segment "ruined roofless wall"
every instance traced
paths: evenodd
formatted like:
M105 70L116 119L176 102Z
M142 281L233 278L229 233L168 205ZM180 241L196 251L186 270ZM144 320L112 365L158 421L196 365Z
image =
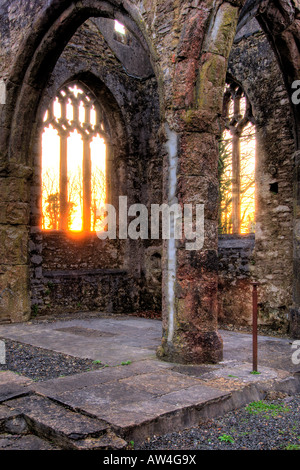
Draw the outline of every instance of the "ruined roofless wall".
M288 315L292 302L293 268L293 172L294 158L293 122L288 96L281 73L274 54L265 35L255 20L240 31L235 39L229 60L228 73L243 86L252 104L256 125L256 221L255 246L248 250L248 263L243 248L239 252L234 245L234 239L232 249L228 238L227 251L224 246L226 236L222 237L220 244L220 289L219 293L220 305L220 318L232 324L250 324L252 315L251 281L255 279L259 282L259 322L286 333L289 327Z

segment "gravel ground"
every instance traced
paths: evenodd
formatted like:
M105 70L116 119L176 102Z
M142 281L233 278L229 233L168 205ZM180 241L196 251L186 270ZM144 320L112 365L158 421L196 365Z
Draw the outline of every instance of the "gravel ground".
M88 359L77 358L70 356L35 347L14 341L1 338L5 341L6 351L6 365L0 365L0 370L9 370L25 376L36 381L40 381L52 379L61 376L65 376L96 369L103 368L105 365Z
M182 432L175 432L151 439L139 446L135 446L135 450L281 450L285 449L292 450L300 450L300 394L293 397L283 395L270 397L265 400L229 413L219 418L213 419L199 424L199 426ZM0 366L0 370L10 370L30 378L36 381L41 381L101 368L106 365L92 361L57 353L10 340L4 339L6 346L6 364Z
M135 448L141 450L300 450L300 395L274 400L264 400L260 402L256 402L238 410L230 412L219 418L210 420L201 424L197 427L178 433L170 433L160 437L156 437Z

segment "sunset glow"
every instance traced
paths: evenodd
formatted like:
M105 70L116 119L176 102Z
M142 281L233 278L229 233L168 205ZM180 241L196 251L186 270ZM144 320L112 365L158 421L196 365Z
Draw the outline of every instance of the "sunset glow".
M242 130L238 130L238 147L235 142L235 152L239 147L239 171L235 170L239 175L239 188L240 192L239 199L239 218L240 222L239 233L242 234L253 233L255 230L255 171L256 149L255 126L249 121L243 125ZM238 124L246 114L247 106L246 97L241 97L239 105L240 114L238 116L234 110L234 105L233 100L230 102L228 110L228 119L229 127L223 133L220 150L222 163L222 173L220 181L220 205L219 228L222 233L233 233L233 217L234 212L233 203L233 187L234 182L233 161L233 153L234 145L233 140Z
M86 112L87 104L82 102L78 103L78 117L75 118L74 104L69 100L65 107L65 116L67 124L70 128L74 127L67 138L67 196L69 208L68 225L68 230L80 232L83 228L83 168L84 144L82 135L84 131L88 132L86 122L87 116ZM60 167L61 137L58 130L53 127L57 124L64 128L62 107L57 98L53 104L53 116L56 121L45 128L42 137L42 229L47 230L59 229L60 208L59 204L60 198ZM91 180L90 184L91 190L91 222L90 231L97 231L96 209L100 209L105 202L106 196L105 180L106 168L106 147L104 139L97 133L89 140L91 171ZM91 129L95 129L97 119L94 106L89 106L89 124ZM75 87L71 89L75 98L83 91ZM45 115L44 122L47 122L49 115L49 109ZM79 123L79 131L74 124L76 118Z
M244 190L241 199L241 228L240 233L244 234L253 232L255 223L255 185L250 183L255 180L255 164L256 142L253 135L252 138L244 137L249 133L254 133L253 127L251 124L245 129L244 136L242 134L240 141L241 149L241 186ZM223 137L224 141L229 141L228 147L230 148L230 144L231 136L229 131L225 131ZM226 171L226 179L231 181L232 177L231 167L229 166ZM227 209L227 217L231 218L231 205Z

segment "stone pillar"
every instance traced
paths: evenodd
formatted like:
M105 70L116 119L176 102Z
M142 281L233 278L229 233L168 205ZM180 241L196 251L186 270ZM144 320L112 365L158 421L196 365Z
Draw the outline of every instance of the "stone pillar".
M184 237L180 240L165 240L163 263L163 336L162 344L158 351L158 356L163 359L181 363L203 363L210 362L214 363L222 360L222 340L217 331L217 296L218 274L217 235L218 186L217 171L217 139L208 133L187 133L179 135L167 129L168 139L167 146L170 162L168 202L169 206L178 202L182 208L182 213L185 204L192 204L195 220L196 205L204 207L204 244L200 249L188 250L188 240ZM205 152L205 159L199 160L200 152ZM180 155L177 154L180 147Z
M11 167L1 172L0 181L1 208L0 213L0 322L20 322L28 320L30 316L30 291L29 280L28 249L29 199L29 192L28 177L31 170L15 165L7 165Z
M198 250L186 250L186 240L168 240L164 245L163 268L163 339L157 355L165 360L181 363L215 363L222 360L223 354L222 340L217 330L218 240L218 141L221 131L220 117L222 113L223 97L228 59L238 20L239 8L231 3L225 2L218 5L210 17L210 23L208 29L206 23L209 19L205 12L193 13L186 20L186 27L178 47L177 56L172 57L175 64L173 84L173 102L166 114L167 154L168 163L166 167L165 198L169 204L179 203L183 209L185 204L192 204L195 212L196 205L204 205L204 245Z

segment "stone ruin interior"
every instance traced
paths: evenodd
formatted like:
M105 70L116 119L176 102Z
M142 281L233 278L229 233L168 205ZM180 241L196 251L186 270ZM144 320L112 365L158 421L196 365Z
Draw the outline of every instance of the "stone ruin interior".
M298 0L184 0L180 1L158 0L2 0L0 6L0 189L1 199L0 322L24 322L36 317L81 312L103 312L111 314L131 314L163 319L162 343L157 353L160 358L185 363L217 362L222 360L223 347L219 327L252 327L252 281L258 281L259 326L300 339L300 212L299 93L300 6ZM98 237L96 207L101 197L119 211L119 196L126 196L129 204L204 204L204 245L201 250L187 251L183 240L177 240L174 246L162 239L120 237L103 240ZM246 153L243 149L245 128L248 132Z

